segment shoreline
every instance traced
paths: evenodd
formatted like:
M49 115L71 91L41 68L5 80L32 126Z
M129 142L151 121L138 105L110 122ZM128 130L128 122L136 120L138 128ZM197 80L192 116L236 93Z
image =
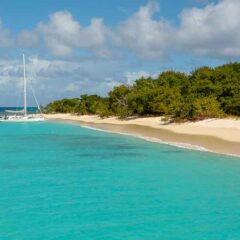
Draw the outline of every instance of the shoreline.
M161 117L138 118L125 120L121 120L114 117L102 119L94 115L90 116L88 115L80 116L68 114L48 114L44 117L49 120L59 121L79 124L85 127L93 128L99 130L138 137L146 140L188 149L211 152L238 157L240 157L240 120L228 119L208 119L203 121L182 123L180 124L175 123L167 124L161 120Z

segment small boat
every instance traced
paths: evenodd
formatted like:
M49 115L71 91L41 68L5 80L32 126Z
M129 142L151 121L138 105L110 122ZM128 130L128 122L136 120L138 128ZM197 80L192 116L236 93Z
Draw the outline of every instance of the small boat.
M25 56L23 53L23 78L24 96L24 106L22 110L12 111L14 110L5 110L5 115L2 117L0 119L1 122L34 122L43 121L45 120L42 114L41 109L39 105L36 97L33 91L32 92L39 111L39 113L37 114L28 114L27 109L27 86L26 73L25 60Z

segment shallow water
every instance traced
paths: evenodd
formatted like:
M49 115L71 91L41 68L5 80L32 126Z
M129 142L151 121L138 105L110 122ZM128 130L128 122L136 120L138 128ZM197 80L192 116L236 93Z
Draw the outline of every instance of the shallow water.
M191 240L195 239L204 240L213 240L240 239L240 159L203 152L192 151L145 141L137 138L102 132L67 124L47 122L43 123L0 123L0 240L51 239L63 240L80 239L136 239L153 240L157 239L172 240Z

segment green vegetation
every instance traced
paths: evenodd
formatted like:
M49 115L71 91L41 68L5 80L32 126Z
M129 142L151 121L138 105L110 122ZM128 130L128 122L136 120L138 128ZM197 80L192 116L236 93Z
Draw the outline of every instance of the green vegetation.
M131 86L127 85L116 86L109 92L107 97L101 97L97 95L83 95L79 98L71 99L65 99L58 101L51 102L46 108L47 113L63 113L90 114L97 114L102 117L117 116L121 118L125 118L131 116L165 116L177 120L199 120L207 118L222 117L229 115L240 116L240 63L231 63L216 68L202 67L194 71L188 75L184 73L171 71L163 72L156 79L150 78L142 78L138 80Z

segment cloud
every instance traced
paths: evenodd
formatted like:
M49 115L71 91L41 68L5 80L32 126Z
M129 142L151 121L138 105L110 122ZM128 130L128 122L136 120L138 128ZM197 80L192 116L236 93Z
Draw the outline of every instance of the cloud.
M147 77L146 78L150 76L151 76L151 74L142 70L143 71L133 72L126 72L125 75L127 83L127 84L132 85L135 81L135 80L139 79L143 77Z
M67 92L73 92L74 93L79 92L80 88L80 85L76 83L69 83L64 90Z
M219 58L236 58L240 56L240 34L239 30L240 20L239 16L240 12L240 0L223 0L216 3L210 3L201 8L196 8L184 9L179 16L179 23L177 26L172 24L170 20L162 18L160 14L160 7L157 1L152 0L146 5L140 7L137 11L114 27L106 26L102 18L92 18L88 26L84 26L72 16L71 12L65 11L61 11L50 14L48 21L38 23L35 29L29 30L24 30L15 36L11 34L9 29L5 28L0 21L0 47L5 48L12 48L16 47L25 48L46 49L46 55L50 54L55 57L64 59L73 55L78 56L91 57L95 57L103 59L117 59L127 50L133 53L137 58L145 60L164 60L169 58L169 53L187 53L198 56L203 56Z
M125 73L126 83L130 85L131 85L138 79L143 78L141 77L146 78L151 77L155 78L160 74L158 73L154 74L141 70L142 71L134 72L127 72Z
M168 22L163 19L158 20L154 20L154 14L159 11L159 4L155 1L150 1L147 5L142 7L127 20L120 24L115 33L115 41L117 45L121 47L125 47L131 50L142 59L165 59L166 57L165 50L171 45L173 33L173 28Z
M123 83L131 84L140 77L157 76L143 69L142 65L152 60L163 61L168 58L170 54L187 54L191 56L204 56L227 60L240 57L240 33L239 29L240 21L240 0L223 0L216 3L210 3L201 8L184 9L179 16L179 21L177 25L173 25L170 20L162 18L159 4L155 1L150 1L145 6L141 6L138 10L116 26L107 26L101 18L92 18L88 25L84 25L73 17L69 11L60 11L51 14L48 20L39 23L32 29L24 29L18 33L12 33L0 20L0 43L1 53L15 48L23 50L31 48L28 52L27 67L27 74L32 81L37 94L41 99L45 99L44 103L57 98L77 96L84 93L96 93L104 95L114 86ZM13 95L22 87L22 67L21 58L16 60L2 59L0 61L0 101L4 101L7 93ZM129 70L129 64L136 63L139 59L141 64ZM155 68L162 69L161 67L154 65ZM126 58L119 58L125 55Z
M161 18L157 21L154 15L159 12L159 4L155 1L150 1L147 5L142 7L128 19L119 26L116 32L116 42L120 47L125 47L136 54L140 58L146 60L164 60L169 51L181 53L189 53L198 56L208 56L217 58L221 57L228 58L240 57L240 32L239 30L240 20L239 16L240 12L240 0L223 0L216 4L212 3L203 8L195 8L183 10L179 17L179 26L174 26L168 21Z
M60 11L49 15L49 18L47 22L40 22L34 29L26 30L26 29L15 35L12 35L10 30L4 27L0 20L0 48L32 48L44 50L52 56L62 58L72 56L75 51L79 49L85 51L86 51L96 57L106 59L112 58L111 41L111 30L106 26L101 18L92 18L90 24L84 28L77 20L75 20L71 13L67 11Z
M52 59L44 59L36 57L28 57L26 61L27 79L34 89L40 104L45 104L52 100L64 97L77 97L82 94L95 94L106 95L114 86L125 82L125 78L118 77L122 75L123 70L120 62L100 60L93 61L90 59L79 61L75 60L71 61ZM1 105L8 104L15 106L17 98L21 100L22 91L23 75L23 68L21 58L17 60L0 60L0 99ZM30 104L34 103L34 99L31 97L30 88L28 88L29 94L29 102Z
M92 18L90 25L86 27L82 27L79 22L74 19L70 12L66 11L61 11L50 15L48 23L39 23L37 29L37 30L42 37L47 47L54 56L63 57L70 56L75 48L81 48L89 50L101 56L107 54L104 50L107 39L106 38L108 31L107 27L104 24L102 19L96 18Z
M37 31L24 30L15 36L11 34L11 32L9 29L5 28L1 20L0 21L0 48L28 48L37 47L39 43L39 38L37 33L35 32Z
M240 1L236 0L225 0L215 4L208 4L204 9L197 8L189 9L182 12L180 17L181 21L177 36L179 49L186 52L189 52L195 55L200 55L218 57L240 57L240 34L239 30L240 20L239 16L240 12Z
M37 30L42 36L47 48L50 50L53 55L60 56L67 56L71 54L73 49L73 47L76 43L80 29L80 26L78 22L73 19L72 15L68 12L64 11L66 12L57 12L53 14L50 15L48 23L39 23L37 29Z

